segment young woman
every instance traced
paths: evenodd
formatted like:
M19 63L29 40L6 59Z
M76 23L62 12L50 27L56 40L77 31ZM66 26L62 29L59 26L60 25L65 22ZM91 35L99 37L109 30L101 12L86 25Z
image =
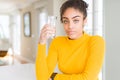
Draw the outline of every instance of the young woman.
M49 29L49 25L45 25L41 33L38 46L38 54L36 60L36 72L37 80L47 80L51 78L51 74L52 76L52 80L98 80L98 75L102 67L104 57L105 43L102 37L95 35L97 36L91 36L84 32L83 29L85 24L87 20L87 10L86 10L88 6L83 0L68 0L62 5L60 11L61 21L63 25L65 31L67 35L67 36L56 37L51 43L48 53L48 56L46 56L46 40L48 39L49 35L46 34L51 34L55 32L55 30L50 28ZM59 70L63 73L62 74L58 73L54 75L52 75L52 74L57 63L58 63Z

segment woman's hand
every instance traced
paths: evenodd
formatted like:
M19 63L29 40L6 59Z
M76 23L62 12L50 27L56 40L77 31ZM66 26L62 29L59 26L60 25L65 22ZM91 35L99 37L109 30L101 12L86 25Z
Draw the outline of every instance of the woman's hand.
M46 25L44 25L43 29L41 31L39 40L39 44L46 44L47 39L51 36L51 34L55 33L55 28L50 27L47 23Z
M50 77L48 80L52 80Z

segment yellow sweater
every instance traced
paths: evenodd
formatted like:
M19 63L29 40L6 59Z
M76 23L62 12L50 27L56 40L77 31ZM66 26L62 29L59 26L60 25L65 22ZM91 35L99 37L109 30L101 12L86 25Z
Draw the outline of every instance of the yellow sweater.
M48 56L46 56L46 45L42 45L38 44L38 54L36 60L36 74L37 80L48 80L51 75L52 74L57 63L58 63L59 70L63 73L62 74L58 74L56 75L54 80L96 80L98 79L98 75L101 69L104 57L105 43L102 37L98 36L91 36L85 33L80 38L76 40L71 40L67 38L69 37L57 37L52 41L49 49Z

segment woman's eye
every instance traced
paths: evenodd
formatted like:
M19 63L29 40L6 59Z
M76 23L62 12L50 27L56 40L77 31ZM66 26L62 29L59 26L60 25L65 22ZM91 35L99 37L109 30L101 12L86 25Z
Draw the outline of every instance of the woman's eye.
M65 24L69 23L69 21L67 20L63 20L64 25Z
M73 20L74 23L78 23L80 21L78 20Z

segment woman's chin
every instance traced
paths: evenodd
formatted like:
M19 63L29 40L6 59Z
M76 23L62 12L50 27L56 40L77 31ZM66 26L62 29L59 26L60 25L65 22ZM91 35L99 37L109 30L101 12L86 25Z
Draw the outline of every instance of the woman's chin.
M75 39L77 38L73 35L69 35L69 37L68 35L69 39Z

